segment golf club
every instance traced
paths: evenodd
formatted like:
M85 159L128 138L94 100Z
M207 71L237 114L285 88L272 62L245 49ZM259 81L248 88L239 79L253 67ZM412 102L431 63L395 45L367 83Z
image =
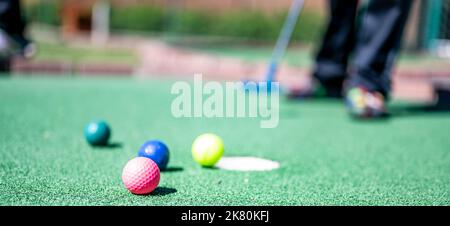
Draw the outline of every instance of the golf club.
M285 53L298 19L298 18L303 7L304 0L293 0L288 13L281 32L277 40L276 44L274 48L266 71L265 76L264 86L267 86L267 91L269 92L271 91L270 87L270 83L274 81L278 68L280 62ZM244 81L244 88L248 88L247 83L248 85L249 81ZM257 83L256 88L257 92L260 90Z

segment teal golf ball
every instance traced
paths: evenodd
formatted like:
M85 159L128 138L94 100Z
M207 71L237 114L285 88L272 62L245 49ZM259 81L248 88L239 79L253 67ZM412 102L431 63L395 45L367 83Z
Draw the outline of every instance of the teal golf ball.
M84 130L84 134L87 141L90 145L95 146L103 146L108 144L108 141L111 135L111 130L107 123L103 121L93 121L95 122L91 122L85 126Z

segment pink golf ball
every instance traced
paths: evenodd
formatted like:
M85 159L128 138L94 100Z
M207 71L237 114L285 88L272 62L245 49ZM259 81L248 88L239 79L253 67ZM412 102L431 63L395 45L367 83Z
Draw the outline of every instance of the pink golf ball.
M158 185L160 180L160 171L156 163L150 159L145 157L137 157L127 162L127 163L123 169L122 176L122 180L125 186L131 193L140 195L147 194L151 193Z

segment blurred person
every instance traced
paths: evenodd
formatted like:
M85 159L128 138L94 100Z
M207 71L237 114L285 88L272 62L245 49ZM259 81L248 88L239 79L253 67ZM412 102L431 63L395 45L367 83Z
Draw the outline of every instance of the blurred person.
M26 58L32 57L36 52L36 48L35 44L28 39L25 35L25 29L26 23L21 13L21 7L20 0L0 0L0 72L7 72L10 70L10 66L11 58L17 55L22 56Z
M360 21L357 22L358 0L329 0L329 22L320 47L315 60L315 66L313 70L311 84L301 88L292 90L290 94L290 98L307 98L311 97L344 98L347 108L352 115L363 118L378 118L386 115L385 101L389 98L391 86L391 73L393 65L400 47L402 35L412 2L411 0L370 0L364 10Z

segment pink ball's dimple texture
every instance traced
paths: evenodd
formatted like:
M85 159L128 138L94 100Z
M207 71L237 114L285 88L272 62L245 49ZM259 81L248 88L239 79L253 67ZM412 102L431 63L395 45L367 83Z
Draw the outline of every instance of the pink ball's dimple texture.
M125 186L131 193L136 194L148 194L152 192L158 185L160 180L160 171L156 163L148 158L142 157L136 157L128 162L123 169L122 175L122 179Z

